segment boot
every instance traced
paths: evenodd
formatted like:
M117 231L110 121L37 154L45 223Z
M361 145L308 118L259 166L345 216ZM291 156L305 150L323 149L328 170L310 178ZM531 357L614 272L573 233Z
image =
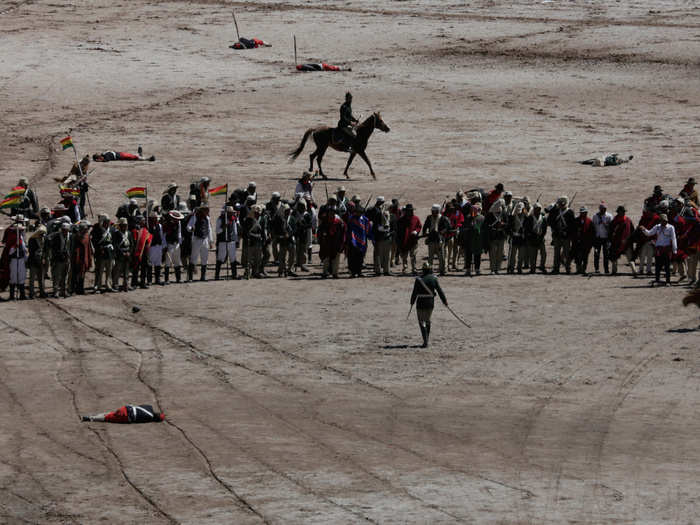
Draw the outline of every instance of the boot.
M218 261L216 262L215 273L215 280L220 280L220 272L222 264L222 262Z
M307 251L307 259L309 264L311 264L312 260L312 247L310 246Z
M132 274L131 285L132 288L136 288L138 285L138 270L137 270Z
M164 284L167 285L169 284L169 277L170 267L166 266L164 270Z
M193 281L194 268L194 264L190 264L188 265L187 276L187 281L189 282Z
M201 265L200 270L200 281L206 281L206 265Z
M423 341L423 343L420 347L425 348L427 347L427 334L426 329L423 324L424 323L419 322L419 326L421 333Z
M10 284L9 287L10 291L10 295L9 299L12 300L16 299L15 298L15 286L14 284Z
M18 286L20 295L19 298L21 300L26 300L25 289L25 285L23 284L19 285Z
M232 279L236 280L238 278L237 275L237 262L234 262L230 264L230 266L232 274Z
M430 335L431 323L432 322L428 321L425 324L425 330L426 334L425 339L425 345L427 348Z
M181 267L179 266L177 267L175 267L175 272L176 282L179 283L181 282Z
M152 285L153 273L153 268L150 264L147 266L146 275L146 281L148 285Z
M156 266L154 272L155 270L155 283L156 285L160 285L161 284L160 280L161 268L160 266Z

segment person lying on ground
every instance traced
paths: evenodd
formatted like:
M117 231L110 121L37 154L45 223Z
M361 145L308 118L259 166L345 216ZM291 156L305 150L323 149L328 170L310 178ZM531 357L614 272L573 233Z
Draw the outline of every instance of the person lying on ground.
M90 415L82 416L82 421L90 422L124 423L122 424L133 423L162 422L165 418L165 414L154 411L152 405L125 405L111 412L94 415Z
M154 161L157 159L153 155L147 158L142 155L143 152L141 146L138 146L138 154L134 154L123 152L107 151L100 154L93 154L93 161L98 162L121 161Z
M239 41L229 46L230 48L237 49L251 49L261 47L271 47L271 44L259 39L254 38L248 39L241 37Z
M340 66L331 65L326 63L306 63L304 64L298 64L296 67L297 70L306 72L309 71L352 71L352 68L346 68L344 69Z
M584 160L585 161L579 161L580 164L586 165L590 165L596 167L613 166L617 166L628 162L633 159L633 155L630 155L627 159L621 158L617 153L606 155L608 156Z

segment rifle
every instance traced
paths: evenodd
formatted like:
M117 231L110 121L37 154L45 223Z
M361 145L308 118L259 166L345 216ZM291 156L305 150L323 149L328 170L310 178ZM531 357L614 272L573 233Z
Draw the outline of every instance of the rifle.
M535 203L539 202L540 199L543 194L542 191L538 196L535 202Z

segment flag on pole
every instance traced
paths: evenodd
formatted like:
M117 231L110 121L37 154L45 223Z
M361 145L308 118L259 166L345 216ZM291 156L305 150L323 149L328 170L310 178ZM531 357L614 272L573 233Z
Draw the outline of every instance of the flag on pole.
M125 191L127 197L132 198L146 198L147 196L147 192L146 187L133 187Z
M80 190L76 188L73 188L64 186L60 186L59 189L60 193L63 194L67 193L72 195L75 196L79 196L80 194Z
M209 191L210 196L223 195L221 194L225 195L229 192L227 190L229 185L225 184L220 186L219 186L210 190Z
M0 209L16 207L20 205L22 201L22 197L20 196L12 196L14 197L10 197L3 199L5 200L0 201Z
M16 186L4 197L7 198L18 196L23 196L25 193L27 189L21 186Z
M75 148L73 144L72 139L69 135L60 141L63 150L65 150L69 148L73 148L75 151Z

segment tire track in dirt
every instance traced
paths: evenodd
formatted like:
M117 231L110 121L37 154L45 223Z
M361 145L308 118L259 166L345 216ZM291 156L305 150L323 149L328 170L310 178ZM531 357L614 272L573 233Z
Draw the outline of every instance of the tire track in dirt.
M180 524L177 520L163 509L134 482L129 476L125 468L119 455L101 433L89 426L87 428L99 441L103 448L113 459L122 478L144 502L146 502L149 508L167 521L172 524ZM88 328L90 326L81 321L71 313L61 306L57 304L52 299L45 302L53 307L67 316L74 327L77 328L82 325ZM68 344L60 340L54 330L50 329L57 344L70 354L75 354ZM72 393L73 405L76 417L80 417L80 413L77 403L75 391L66 387ZM87 373L83 366L81 357L80 367L84 374ZM128 367L133 368L133 365L121 359ZM52 325L44 319L44 325L49 327ZM108 349L113 355L118 356L116 353ZM144 386L149 386L144 383Z
M342 378L349 382L358 384L377 391L387 396L399 401L405 401L400 396L384 388L331 365L326 364L300 355L278 347L271 343L236 326L231 325L229 328L243 336L259 343L263 349L276 354L281 355L293 361L297 361L324 371L329 372ZM187 315L194 319L218 326L219 326L214 319L196 315L191 313ZM156 304L155 308L172 314L181 313ZM151 326L151 328L171 336L169 333L156 326ZM191 345L189 341L179 340L187 345Z
M420 458L432 465L437 465L448 470L472 477L475 477L522 493L529 497L536 496L531 491L507 483L492 479L486 476L454 467L423 455L414 450L407 447L402 447L347 427L325 420L316 412L315 419L324 424L353 434L359 437L372 440L385 446L399 450ZM233 329L261 344L279 351L275 346L257 336L251 336L242 330L235 328ZM312 363L316 365L325 366L314 361L307 359L290 352L282 350L285 355L289 354L293 360L298 358L304 362ZM189 314L190 317L218 326L217 321L206 317ZM158 327L148 324L149 327L166 335L176 341L180 341L177 337ZM201 353L201 350L196 347L190 342L186 341L180 343ZM453 434L437 431L454 439L461 442L461 438ZM169 311L169 309L159 306L155 307L165 311ZM398 398L393 393L389 393L392 398ZM386 391L380 387L380 391L386 395ZM366 384L363 381L359 384Z
M250 403L284 424L298 434L304 436L314 444L330 452L332 457L342 457L343 461L351 464L356 469L375 481L387 486L392 492L399 493L426 507L444 514L454 520L461 522L466 519L456 515L420 498L403 487L398 487L390 481L367 469L347 455L299 427L290 420L271 410L265 405L236 388L230 380L226 379L225 384ZM190 352L220 361L244 368L247 372L260 373L238 363L233 363L200 349L190 342L182 339L146 321L141 321L137 319L128 319L116 316L111 316L137 325L154 332L158 332L160 336L186 348ZM248 454L261 464L278 475L294 483L314 496L319 497L318 493L287 474L273 467L270 463L247 451ZM181 427L174 425L203 457L214 473L209 459L202 449L197 445L193 441ZM280 380L269 374L262 374L265 378L274 380L283 386L308 394L307 390ZM230 375L226 370L217 367L219 372L226 377ZM260 338L252 338L256 343L261 344ZM328 503L336 505L338 503L323 499ZM221 381L220 375L216 373L216 379ZM204 426L210 427L202 422ZM346 511L348 509L341 505Z
M92 325L81 319L61 306L56 304L52 300L48 302L71 318L73 323L83 325L86 329L91 330L109 339L113 339L132 351L138 353L140 357L139 364L136 370L138 379L152 394L158 409L162 412L162 404L161 397L157 389L143 378L143 351L127 341L114 335L105 329ZM265 523L270 522L244 498L237 493L229 484L224 482L213 470L211 462L201 448L195 445L182 428L167 419L164 421L170 426L176 429L195 450L208 468L209 474L216 483L232 496L239 507L257 516ZM128 477L117 454L104 440L101 435L97 436L117 460L124 477ZM141 494L146 497L141 489L127 479L130 484ZM163 515L176 522L171 516L163 512ZM157 353L161 356L163 355L158 348ZM149 502L155 503L152 499L148 498Z

